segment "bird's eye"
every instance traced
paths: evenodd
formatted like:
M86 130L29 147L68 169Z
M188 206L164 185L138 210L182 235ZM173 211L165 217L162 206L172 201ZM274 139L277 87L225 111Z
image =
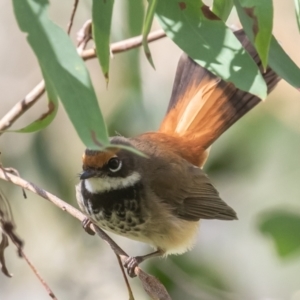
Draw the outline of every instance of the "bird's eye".
M120 161L119 158L115 157L111 158L108 162L108 167L110 171L115 172L119 171L121 169L122 165L121 159Z

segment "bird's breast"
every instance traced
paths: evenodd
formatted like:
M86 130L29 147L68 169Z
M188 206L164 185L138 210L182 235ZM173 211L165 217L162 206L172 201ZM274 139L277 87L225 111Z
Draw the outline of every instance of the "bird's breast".
M115 189L114 188L110 189L106 188L101 191L93 192L89 190L90 184L87 180L82 180L81 185L82 199L86 211L97 223L102 228L115 233L137 239L143 230L145 220L141 213L141 204L144 193L143 183L139 182L124 186L120 185Z

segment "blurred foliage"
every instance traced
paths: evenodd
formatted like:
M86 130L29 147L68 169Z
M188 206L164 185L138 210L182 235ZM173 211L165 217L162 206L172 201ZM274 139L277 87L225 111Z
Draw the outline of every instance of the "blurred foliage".
M49 146L50 140L47 136L47 132L43 131L36 134L33 140L32 145L32 155L35 161L34 162L36 167L36 171L43 180L48 181L50 178L49 185L47 188L49 191L54 190L64 199L67 201L70 199L70 194L68 190L65 183L66 179L63 172L62 172L60 167L54 159L51 154L49 150L50 144Z
M271 211L266 214L260 218L259 227L260 230L263 234L272 238L275 245L277 251L280 256L284 258L289 257L296 254L300 255L300 214L293 212L287 211L283 208L282 210ZM295 211L299 211L300 205L299 207L295 207Z
M136 125L139 123L143 126L147 123L147 113L144 108L142 89L142 84L141 67L139 55L140 49L132 49L129 53L123 54L119 54L124 57L123 62L123 69L124 74L122 82L123 87L126 87L128 90L123 96L122 102L116 108L108 121L108 130L110 137L119 134L126 136L131 136L137 128L140 132L141 127ZM145 7L141 1L129 1L125 11L125 15L127 23L127 36L135 36L140 34L140 29L142 26Z
M281 126L275 118L270 115L265 115L263 118L258 115L248 121L248 119L234 125L231 130L235 132L230 134L231 142L219 146L217 141L216 147L213 147L212 152L216 151L221 155L218 155L211 160L209 159L205 167L206 172L213 175L215 174L222 173L231 174L243 171L247 171L247 174L252 174L266 159L269 149L264 146L266 140L266 136L274 135L278 130L282 130ZM254 109L259 110L260 105ZM239 147L242 145L247 145L247 147ZM258 148L262 148L259 151L259 156L258 153Z
M201 259L194 260L184 256L172 256L168 258L168 264L157 260L148 264L147 271L160 279L160 280L170 292L173 300L177 300L185 298L192 299L198 299L201 295L209 298L218 299L226 299L225 294L232 289L232 288L226 278L221 274L216 269L212 264L207 264Z

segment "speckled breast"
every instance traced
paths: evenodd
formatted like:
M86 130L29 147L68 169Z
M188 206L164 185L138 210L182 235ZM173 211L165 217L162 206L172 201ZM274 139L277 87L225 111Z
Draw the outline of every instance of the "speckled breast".
M141 215L141 200L143 196L143 187L141 182L131 186L119 189L106 191L99 193L90 193L85 187L84 180L81 183L81 188L84 204L86 211L97 223L101 227L106 230L111 231L117 234L134 238L138 238L141 233L145 221Z

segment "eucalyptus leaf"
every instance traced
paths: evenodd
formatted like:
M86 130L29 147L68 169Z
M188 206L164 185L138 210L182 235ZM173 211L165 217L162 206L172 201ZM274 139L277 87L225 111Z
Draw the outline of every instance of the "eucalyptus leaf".
M296 18L298 26L299 32L300 30L300 0L294 0L295 4L295 8Z
M213 3L212 12L216 15L224 22L226 22L232 10L233 6L233 0L214 0Z
M247 34L253 41L256 49L259 55L263 65L264 69L266 69L268 62L268 58L272 35L273 21L273 0L234 0L234 3L237 9L240 20ZM242 9L245 13L240 13Z
M89 74L83 61L78 55L75 48L67 34L58 26L48 18L48 14L49 4L47 0L22 0L24 1L13 0L14 12L21 30L27 33L27 39L35 54L43 71L46 75L54 90L62 102L70 119L83 143L90 149L96 149L107 146L109 142L105 124L98 104L96 95L90 80Z
M43 114L35 121L23 128L18 130L13 131L15 132L24 133L35 132L33 131L38 131L46 127L52 122L56 115L58 108L58 96L49 79L46 72L43 72L43 77L44 77L47 94L48 100L48 111Z
M145 54L149 62L152 66L154 68L155 68L152 57L149 47L147 39L149 32L150 32L154 16L156 7L159 0L149 0L149 3L144 22L142 35L143 33L143 38L142 42Z
M187 0L183 2L179 2L174 0L159 0L156 11L159 22L168 36L185 52L199 64L218 76L227 81L233 82L237 88L251 93L265 100L267 93L267 88L262 76L257 66L251 57L244 49L231 30L200 1Z
M287 54L283 49L273 35L271 41L269 53L269 60L268 64L279 76L293 86L298 89L300 88L300 69ZM247 15L245 11L240 4L238 0L234 0L235 5L240 19L244 29L248 37L253 44L254 42L254 35L252 29L252 19Z
M105 78L108 83L109 80L109 72L110 50L110 39L111 23L113 10L114 0L101 1L99 0L93 0L92 10L93 28L93 37L95 42L97 55L100 64Z

